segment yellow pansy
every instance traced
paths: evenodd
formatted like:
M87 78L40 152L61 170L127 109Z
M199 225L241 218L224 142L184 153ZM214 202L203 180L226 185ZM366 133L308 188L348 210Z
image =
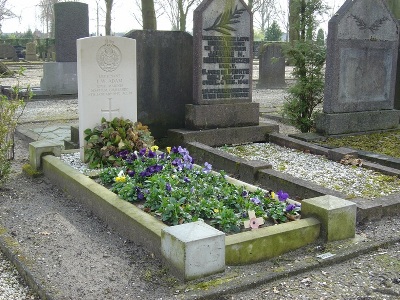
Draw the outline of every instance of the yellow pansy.
M158 150L160 148L158 146L154 145L153 147L152 145L150 149L152 149L150 150L154 152Z
M170 147L166 147L166 150L168 154L170 153L172 148Z
M121 183L126 182L126 176L122 176L120 177L116 177L115 180L117 183Z

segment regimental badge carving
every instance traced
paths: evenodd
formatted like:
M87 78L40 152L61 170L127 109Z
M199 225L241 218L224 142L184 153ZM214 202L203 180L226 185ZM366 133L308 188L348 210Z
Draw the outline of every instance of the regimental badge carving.
M385 22L389 20L387 17L384 17L375 21L372 25L368 26L363 19L355 15L352 14L348 16L352 18L355 20L355 21L360 30L367 31L365 30L370 30L372 34L375 34Z
M245 8L239 9L238 10L237 4L234 11L233 12L232 8L229 9L219 15L215 20L213 25L209 27L204 29L205 31L209 31L213 30L221 33L227 35L231 35L231 31L235 31L237 30L230 25L240 23L239 17L240 19L241 15L245 10Z
M116 46L114 45L113 41L107 39L104 45L99 48L96 56L97 62L100 68L106 72L111 72L117 69L121 61L122 56L121 53L120 49Z

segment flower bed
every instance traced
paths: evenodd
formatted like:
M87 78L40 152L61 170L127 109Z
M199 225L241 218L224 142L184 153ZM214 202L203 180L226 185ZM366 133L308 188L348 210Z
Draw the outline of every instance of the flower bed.
M123 151L118 154L117 158L121 165L120 167L112 167L103 169L100 174L100 181L122 199L137 204L145 211L157 217L168 225L174 225L201 220L226 233L235 233L241 231L244 223L249 220L249 212L254 211L256 217L271 221L270 224L285 222L297 216L301 206L290 201L287 194L281 191L276 194L259 189L251 191L242 186L237 186L228 182L224 172L217 173L212 171L212 166L206 162L202 168L195 164L187 149L180 147L167 148L166 153L157 152L155 146L150 149L144 149L135 152Z

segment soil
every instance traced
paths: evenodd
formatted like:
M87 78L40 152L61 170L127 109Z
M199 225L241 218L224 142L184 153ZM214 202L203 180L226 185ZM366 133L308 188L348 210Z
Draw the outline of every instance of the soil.
M114 231L69 196L52 184L51 180L45 177L32 178L21 173L22 166L28 162L27 144L17 138L11 179L0 192L0 222L19 243L27 258L34 261L32 273L41 280L46 289L57 299L168 299L197 298L203 295L204 299L305 299L400 299L400 243L384 243L388 240L399 240L400 221L398 217L387 218L377 221L357 225L357 240L325 244L320 242L289 253L269 261L248 266L228 266L225 273L184 284L170 276L159 260L142 247L127 240ZM344 262L325 267L321 265L307 272L307 264L315 260L316 255L327 252L337 254L358 244L364 246L377 243L382 243L381 248L373 247L366 253ZM215 285L225 281L222 288L227 290L212 297L210 293ZM286 274L282 279L278 274Z

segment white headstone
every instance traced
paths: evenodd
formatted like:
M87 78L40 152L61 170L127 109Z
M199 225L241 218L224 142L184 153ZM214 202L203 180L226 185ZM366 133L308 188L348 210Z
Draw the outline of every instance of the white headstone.
M108 122L116 117L120 117L136 122L137 120L137 88L136 41L129 38L109 36L103 37L95 37L83 38L77 40L77 65L78 87L79 132L81 155L81 159L83 159L84 142L84 131L89 128L92 129L99 124L103 116Z

